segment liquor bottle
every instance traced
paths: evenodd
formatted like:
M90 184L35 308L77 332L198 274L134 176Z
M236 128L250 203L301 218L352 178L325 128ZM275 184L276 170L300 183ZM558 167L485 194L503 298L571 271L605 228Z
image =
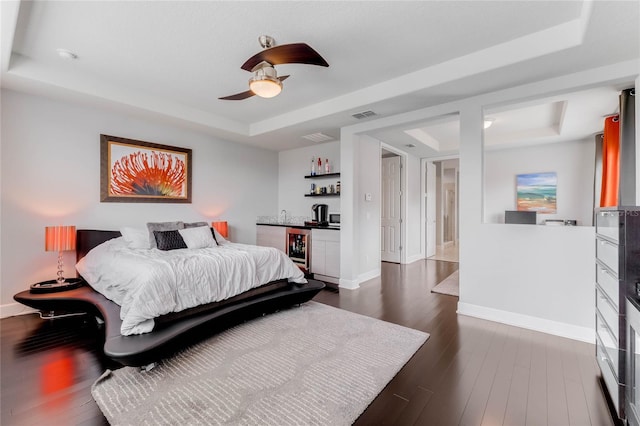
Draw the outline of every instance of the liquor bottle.
M330 173L330 167L328 159L325 159L325 173Z
M317 166L317 172L318 174L322 174L322 161L320 157L318 157Z
M313 157L312 156L311 165L310 175L316 175L315 162L315 158Z

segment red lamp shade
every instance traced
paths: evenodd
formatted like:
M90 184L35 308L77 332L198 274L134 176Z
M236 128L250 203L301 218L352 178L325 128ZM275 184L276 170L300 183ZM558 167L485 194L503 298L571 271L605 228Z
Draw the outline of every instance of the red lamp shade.
M212 227L218 231L224 238L228 238L228 225L227 221L214 221L216 222L212 222Z
M76 226L51 226L45 228L45 251L71 251L76 249Z
M65 279L63 275L63 260L62 251L71 251L76 249L76 230L75 226L52 226L50 227L45 227L45 251L58 251L58 257L57 282L58 287L65 285Z

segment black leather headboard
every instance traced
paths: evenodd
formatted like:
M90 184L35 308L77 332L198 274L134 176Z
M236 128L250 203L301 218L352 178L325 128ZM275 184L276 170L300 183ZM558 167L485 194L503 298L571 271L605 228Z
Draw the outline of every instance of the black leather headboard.
M104 242L114 238L120 237L121 233L118 231L96 230L77 230L76 241L76 261L77 261L84 257L91 249Z

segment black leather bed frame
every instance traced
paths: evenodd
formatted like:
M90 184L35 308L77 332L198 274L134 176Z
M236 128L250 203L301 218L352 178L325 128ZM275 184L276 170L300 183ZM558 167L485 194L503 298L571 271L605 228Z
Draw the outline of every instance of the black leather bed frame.
M323 282L309 279L307 284L295 284L282 280L271 283L221 302L213 303L185 311L178 316L174 315L159 318L152 332L138 335L124 336L120 334L121 321L120 316L120 306L109 300L87 285L65 292L36 294L25 291L13 296L16 301L39 310L50 311L86 312L97 316L104 320L105 335L104 352L106 356L124 365L133 366L142 366L152 363L177 351L186 344L252 318L310 300L326 286ZM119 231L85 230L77 230L77 259L84 257L92 248L110 239L120 236Z

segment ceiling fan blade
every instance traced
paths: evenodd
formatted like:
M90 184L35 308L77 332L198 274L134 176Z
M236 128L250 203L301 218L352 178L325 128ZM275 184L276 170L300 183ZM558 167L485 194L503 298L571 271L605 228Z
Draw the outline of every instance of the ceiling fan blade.
M289 77L291 76L289 75L284 75L286 76L281 76L277 78L281 81L281 82L285 80Z
M323 57L308 45L305 43L295 43L277 46L263 50L246 61L240 68L247 71L252 71L255 66L264 61L274 65L296 63L314 65L328 67L329 65Z
M218 98L218 99L223 100L243 100L256 95L255 94L255 93L250 90L243 92L232 95L227 96Z

